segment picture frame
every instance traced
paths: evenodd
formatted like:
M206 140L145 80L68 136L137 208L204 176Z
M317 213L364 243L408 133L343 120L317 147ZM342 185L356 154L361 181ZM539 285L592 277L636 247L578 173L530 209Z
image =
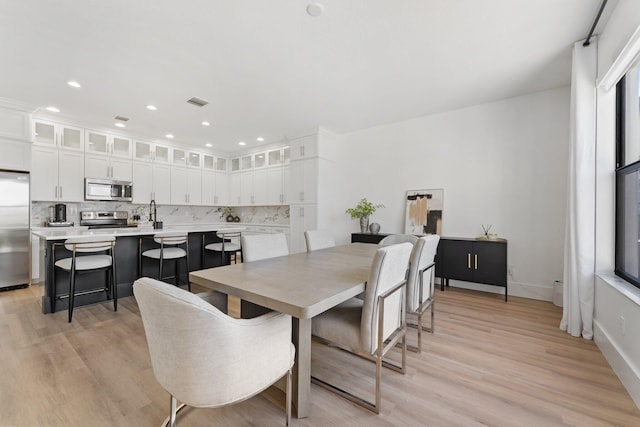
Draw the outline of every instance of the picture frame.
M407 190L406 195L405 222L405 234L421 235L432 234L436 234L441 235L442 231L443 198L444 194L444 189L425 189L423 190Z

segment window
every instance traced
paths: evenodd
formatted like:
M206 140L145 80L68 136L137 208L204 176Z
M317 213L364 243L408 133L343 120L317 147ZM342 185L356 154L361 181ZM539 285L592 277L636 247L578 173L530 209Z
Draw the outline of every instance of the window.
M616 88L616 193L615 256L615 273L636 286L640 288L640 104L639 79L640 67L635 66L621 79Z

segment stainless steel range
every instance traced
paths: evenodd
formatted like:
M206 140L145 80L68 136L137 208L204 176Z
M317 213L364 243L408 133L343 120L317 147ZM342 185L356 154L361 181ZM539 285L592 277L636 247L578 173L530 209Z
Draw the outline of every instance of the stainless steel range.
M128 212L124 211L82 211L80 214L80 226L89 226L89 229L108 228L133 227L138 226L135 224L128 224Z

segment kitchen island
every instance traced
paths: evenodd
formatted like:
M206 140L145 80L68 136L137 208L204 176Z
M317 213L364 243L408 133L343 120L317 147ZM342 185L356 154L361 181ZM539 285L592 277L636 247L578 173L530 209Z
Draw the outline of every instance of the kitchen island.
M165 226L162 230L155 230L150 226L98 229L89 229L85 227L50 228L32 229L32 235L39 238L39 252L31 255L39 257L40 280L44 290L41 303L43 313L51 313L51 298L53 298L53 266L56 260L70 256L72 253L59 244L69 238L92 235L112 236L116 238L115 254L117 287L118 298L132 295L132 284L138 277L140 244L143 250L159 246L151 239L155 233L161 231L184 231L188 232L189 258L189 271L219 266L223 263L219 255L205 254L204 261L201 256L203 245L222 241L215 235L216 231L228 228L242 228L235 225L223 224L194 224L184 225ZM57 271L55 275L57 295L68 294L69 284L69 274L63 271ZM75 307L107 300L105 293L94 293L75 297ZM95 288L95 274L77 275L76 282L76 290ZM141 267L142 276L158 277L158 264L153 260L143 259ZM55 301L55 311L67 310L67 299ZM188 280L188 274L182 263L180 278L183 284ZM167 272L172 272L174 268L170 265L163 269Z

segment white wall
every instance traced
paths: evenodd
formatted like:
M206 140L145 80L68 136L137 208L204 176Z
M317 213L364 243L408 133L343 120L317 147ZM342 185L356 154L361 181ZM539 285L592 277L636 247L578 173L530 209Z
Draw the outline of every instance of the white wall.
M482 224L493 224L492 231L509 240L508 261L514 273L509 279L510 294L551 300L554 280L562 279L566 187L569 129L569 91L567 87L505 100L345 134L339 137L337 163L340 186L336 190L336 234L346 243L351 233L359 230L359 224L343 212L363 197L387 206L374 214L370 221L381 223L381 233L403 232L406 190L444 188L443 237L476 237L482 234ZM502 288L482 287L486 290L502 292Z
M594 340L623 383L638 406L640 406L640 318L640 290L613 275L614 264L615 194L615 89L605 93L601 88L598 92L597 121L597 150L596 231L596 272L600 275L596 277L594 300ZM640 24L640 3L636 0L619 0L598 40L598 78L601 79L610 69L628 41Z

